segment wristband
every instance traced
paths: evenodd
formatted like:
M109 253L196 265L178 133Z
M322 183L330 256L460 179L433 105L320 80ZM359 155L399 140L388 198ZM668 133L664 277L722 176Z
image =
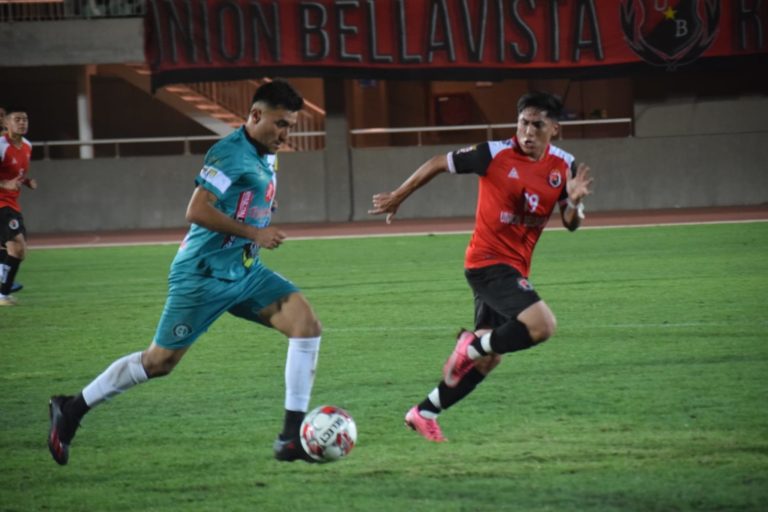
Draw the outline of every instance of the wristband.
M584 209L584 204L580 202L578 205L573 202L570 197L568 197L567 202L567 206L572 209L575 210L579 219L583 219L585 218Z

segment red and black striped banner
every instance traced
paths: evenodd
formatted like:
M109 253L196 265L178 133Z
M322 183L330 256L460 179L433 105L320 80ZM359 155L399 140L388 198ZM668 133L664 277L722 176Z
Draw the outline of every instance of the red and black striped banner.
M145 52L152 71L153 87L176 82L235 79L258 76L341 76L355 78L496 79L529 76L537 77L615 73L639 68L673 70L684 67L733 63L765 65L768 54L768 2L755 0L245 0L148 0L145 24Z

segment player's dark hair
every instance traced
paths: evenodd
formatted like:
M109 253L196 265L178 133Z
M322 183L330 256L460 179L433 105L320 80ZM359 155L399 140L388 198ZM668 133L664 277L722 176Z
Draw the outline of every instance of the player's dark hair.
M3 106L5 110L7 116L8 116L13 113L26 113L28 112L26 108L20 105L12 105L7 107Z
M559 120L562 114L563 108L563 104L559 97L545 92L534 91L524 94L518 101L517 105L518 115L527 108L533 108L537 110L546 112L546 116L555 120Z
M272 108L284 108L289 111L296 112L302 109L304 101L302 97L291 85L284 81L280 80L274 80L260 86L255 92L251 103L264 102Z

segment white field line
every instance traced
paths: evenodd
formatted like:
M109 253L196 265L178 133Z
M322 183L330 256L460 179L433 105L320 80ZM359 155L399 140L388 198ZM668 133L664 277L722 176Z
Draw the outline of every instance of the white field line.
M323 331L337 333L358 332L362 333L369 332L390 332L394 329L399 332L403 331L412 332L445 332L452 336L455 334L456 326L452 325L435 325L413 326L403 325L391 326L367 326L333 327L324 326ZM722 322L686 322L682 323L627 323L605 324L598 325L590 324L587 326L591 329L676 329L710 327L733 327L733 324ZM571 322L569 328L582 328L588 325L586 323L581 325ZM756 322L761 326L768 326L768 321Z
M289 237L288 241L297 241L327 239L327 240L346 239L399 237L408 236L467 235L471 234L471 230L440 231L397 232L396 223L392 233L368 233L344 235L326 235ZM95 242L86 243L29 245L32 250L111 247L136 246L163 245L180 245L181 239L156 241L110 242L103 243ZM634 224L629 224L598 226L585 226L579 229L587 230L608 229L641 228L668 226L732 224L763 222L768 222L768 219L747 219L745 220L701 221L686 221L662 223ZM564 231L565 227L548 227L545 231Z

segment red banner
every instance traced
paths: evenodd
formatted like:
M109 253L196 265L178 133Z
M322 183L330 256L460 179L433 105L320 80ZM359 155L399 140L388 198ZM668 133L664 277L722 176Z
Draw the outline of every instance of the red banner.
M148 0L145 24L145 52L152 71L153 87L176 82L223 80L274 75L287 76L338 76L364 78L494 79L528 76L584 76L626 71L628 66L673 70L683 66L732 62L768 64L768 2L753 0L298 0Z

